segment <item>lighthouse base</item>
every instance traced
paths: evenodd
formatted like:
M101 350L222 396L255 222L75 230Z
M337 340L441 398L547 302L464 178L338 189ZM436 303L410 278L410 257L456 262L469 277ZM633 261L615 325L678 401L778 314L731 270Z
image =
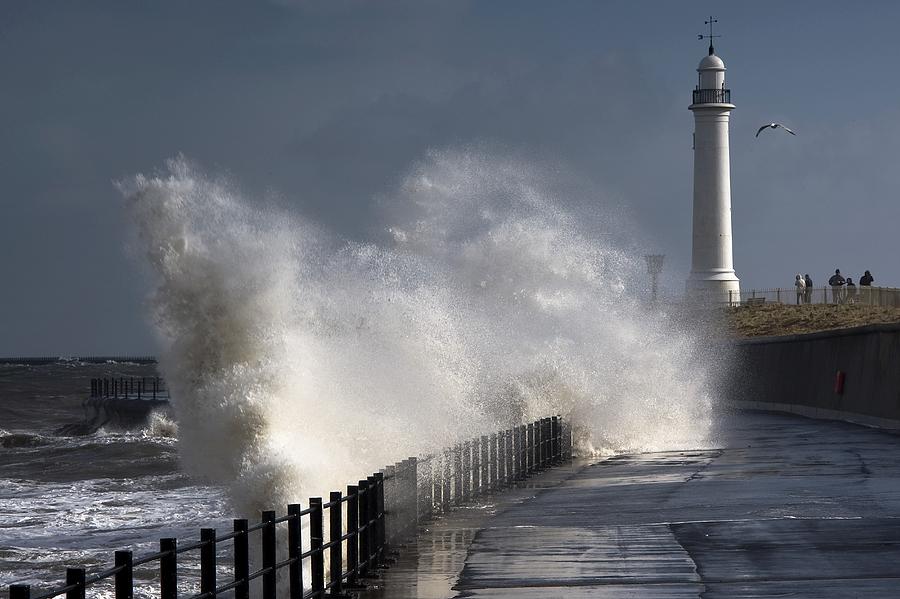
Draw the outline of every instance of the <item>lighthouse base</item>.
M740 304L740 291L739 280L733 270L728 271L692 271L686 285L686 291L689 300L698 302L732 305Z

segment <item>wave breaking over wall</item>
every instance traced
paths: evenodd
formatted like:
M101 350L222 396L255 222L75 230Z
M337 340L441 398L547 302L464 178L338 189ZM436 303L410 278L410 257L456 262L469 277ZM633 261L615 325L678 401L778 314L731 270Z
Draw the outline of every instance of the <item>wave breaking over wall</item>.
M576 422L580 446L596 450L651 450L708 444L713 430L711 365L703 337L666 312L646 309L643 258L588 235L580 220L560 207L538 169L528 164L464 151L431 153L411 171L396 193L384 198L387 237L378 244L344 243L296 217L248 203L228 180L208 176L182 158L171 160L165 173L119 182L136 222L141 248L158 279L150 305L164 344L159 364L171 388L183 463L190 472L230 485L236 509L249 510L296 501L310 493L342 486L364 471L522 420L559 412Z

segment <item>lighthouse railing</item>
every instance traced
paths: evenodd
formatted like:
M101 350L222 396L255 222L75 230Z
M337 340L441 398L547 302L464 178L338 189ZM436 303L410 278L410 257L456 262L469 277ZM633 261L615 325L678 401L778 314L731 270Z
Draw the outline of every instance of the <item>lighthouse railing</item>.
M723 103L730 104L731 102L730 89L695 89L693 91L692 104Z

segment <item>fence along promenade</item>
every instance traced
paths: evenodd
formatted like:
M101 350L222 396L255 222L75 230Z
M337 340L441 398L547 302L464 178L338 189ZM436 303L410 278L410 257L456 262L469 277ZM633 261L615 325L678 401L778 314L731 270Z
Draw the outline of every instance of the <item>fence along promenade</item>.
M115 599L133 599L135 591L135 571L142 567L158 568L158 573L146 586L157 586L160 599L205 599L232 592L234 599L249 599L251 581L260 579L262 599L276 599L278 587L286 578L290 599L341 597L350 591L364 589L365 579L387 563L390 550L416 533L418 525L441 513L479 497L513 485L534 473L572 458L571 427L557 415L463 442L436 454L408 458L346 487L346 492L332 490L326 503L321 497L311 497L305 509L299 504L288 504L286 514L279 516L273 510L263 511L259 522L252 524L246 519L234 519L232 532L221 534L212 528L200 528L200 540L181 544L174 538L161 538L157 553L135 557L130 550L115 551L113 567L89 576L84 568L67 568L65 585L35 593L30 585L10 584L9 599L47 599L65 594L66 599L85 599L89 591L112 586ZM199 559L199 581L193 580L190 585L196 592L179 594L179 566L185 553ZM221 582L218 570L222 550L231 544L231 578ZM250 539L255 533L259 538L259 568L251 572ZM287 538L286 549L276 541L281 534ZM303 577L308 567L309 579ZM305 524L309 535L302 533Z
M848 289L846 286L837 289L837 295L831 287L815 287L809 290L809 302L805 302L802 295L800 303L821 304L853 304L883 307L900 307L900 289L884 287L869 287L857 285ZM769 303L795 304L797 300L797 291L795 287L785 288L756 289L737 293L729 292L727 302L733 306L745 304L750 305Z

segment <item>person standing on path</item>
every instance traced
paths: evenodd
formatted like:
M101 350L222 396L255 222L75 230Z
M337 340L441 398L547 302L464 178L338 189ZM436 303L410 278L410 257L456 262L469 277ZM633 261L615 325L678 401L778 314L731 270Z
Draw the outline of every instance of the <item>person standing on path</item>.
M836 269L834 274L829 278L828 283L832 289L832 293L833 303L838 304L842 303L843 299L843 287L845 283L844 277L840 274L840 270Z
M795 278L796 296L796 305L800 305L801 303L805 303L806 287L806 283L804 277L798 273Z
M809 304L811 303L813 288L813 281L808 273L804 275L805 283L805 303Z
M846 277L845 297L845 301L852 304L857 302L857 290L856 286L853 282L851 277Z
M864 274L859 280L860 290L862 301L867 304L871 304L872 296L871 285L874 279L869 270L865 270Z
M874 282L874 278L871 274L869 270L865 270L864 274L859 280L859 286L871 286L872 282Z

